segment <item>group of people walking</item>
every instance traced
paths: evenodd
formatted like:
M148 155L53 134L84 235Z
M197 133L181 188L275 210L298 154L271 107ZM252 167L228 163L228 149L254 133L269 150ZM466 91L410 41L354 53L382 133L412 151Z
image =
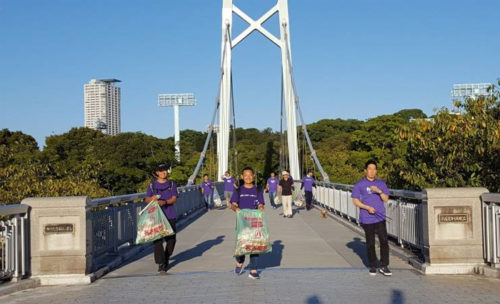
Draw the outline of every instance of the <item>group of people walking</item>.
M377 163L369 160L365 165L365 177L355 184L351 196L355 205L360 208L360 222L365 232L367 253L370 275L375 275L377 271L377 258L375 250L375 234L379 238L381 258L379 272L386 276L393 275L388 267L389 263L389 250L386 223L385 203L389 200L389 191L384 181L376 178L377 172ZM227 207L236 212L239 209L257 209L264 211L265 202L262 190L259 190L255 184L255 174L253 168L247 167L242 170L240 183L227 171L223 177L224 187L224 197ZM178 194L175 182L168 180L168 167L164 165L158 165L155 174L156 179L148 186L145 200L148 204L159 196L158 202L172 227L176 233L176 215L174 204L177 200ZM283 171L279 180L273 172L267 180L264 191L268 191L270 204L273 209L277 208L275 201L279 197L283 206L283 217L288 218L293 217L292 204L292 199L295 189L294 180L287 171ZM168 271L169 260L173 253L176 242L176 234L154 241L154 258L160 272L164 273ZM313 190L316 185L313 174L310 170L302 179L300 190L304 189L304 194L306 202L306 210L312 210ZM208 175L204 175L201 185L201 189L207 211L214 207L213 197L216 185L209 179ZM261 278L257 270L258 255L250 255L249 272L249 277L253 279ZM245 256L237 256L234 272L238 275L242 274Z

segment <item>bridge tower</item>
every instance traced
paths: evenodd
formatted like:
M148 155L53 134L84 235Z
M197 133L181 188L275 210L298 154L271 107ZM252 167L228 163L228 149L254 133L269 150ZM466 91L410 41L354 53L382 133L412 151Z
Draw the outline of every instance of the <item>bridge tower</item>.
M290 27L288 9L288 0L278 0L274 6L257 20L254 20L233 4L233 0L223 0L222 19L222 33L221 64L223 75L220 90L219 123L219 130L217 140L218 166L218 178L220 179L228 168L229 152L230 113L231 101L231 50L254 31L258 31L281 49L282 58L283 96L285 101L287 134L289 162L290 166L290 173L296 180L301 178L299 165L296 124L296 106L292 80L291 71ZM233 12L249 24L248 28L245 30L234 39L232 39L232 22ZM268 31L262 26L264 22L276 14L278 12L280 31L280 37L279 39Z

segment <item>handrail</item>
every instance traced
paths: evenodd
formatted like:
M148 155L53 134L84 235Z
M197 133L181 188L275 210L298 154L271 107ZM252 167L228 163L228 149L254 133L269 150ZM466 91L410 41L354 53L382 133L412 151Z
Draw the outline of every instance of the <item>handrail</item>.
M29 273L28 264L29 257L28 254L30 246L28 227L29 206L24 204L0 205L0 216L5 217L0 220L0 280L12 279L14 281L24 278Z
M0 205L0 216L6 216L20 214L24 214L28 212L29 206L24 204L12 204L10 205Z

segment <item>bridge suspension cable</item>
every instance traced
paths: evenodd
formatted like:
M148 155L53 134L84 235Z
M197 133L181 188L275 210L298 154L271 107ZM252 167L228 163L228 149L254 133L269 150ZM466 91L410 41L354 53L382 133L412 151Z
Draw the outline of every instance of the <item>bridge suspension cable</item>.
M302 113L294 79L293 68L291 61L291 58L288 46L288 36L284 30L285 34L284 37L285 41L284 46L285 44L285 49L287 57L286 61L288 65L289 76L291 81L291 86L295 104L296 108L298 112L301 123L302 130L306 139L312 157L322 176L324 181L329 181L329 177L321 165L314 149L312 145ZM281 24L284 28L288 25L285 24Z
M226 48L225 46L223 51L219 82L218 91L217 96L215 102L215 107L213 113L212 118L202 152L200 153L200 157L198 161L197 165L192 175L189 177L187 185L192 185L206 159L206 153L211 139L214 131L214 124L216 119L220 104L220 99L222 83L224 75L224 65L226 53ZM229 24L226 27L226 32L224 44L226 45L230 41L229 32Z

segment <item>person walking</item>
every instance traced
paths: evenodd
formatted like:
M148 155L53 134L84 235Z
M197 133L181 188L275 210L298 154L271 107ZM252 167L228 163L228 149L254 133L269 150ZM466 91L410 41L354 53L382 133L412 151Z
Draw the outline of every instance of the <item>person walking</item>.
M271 171L270 176L267 180L266 187L266 191L268 191L270 203L273 209L276 209L277 207L274 201L276 197L277 190L279 181L275 176L275 173Z
M239 189L238 188L236 181L231 175L229 171L226 171L224 177L223 175L224 189L224 196L226 201L226 205L229 209L231 207L230 200L232 196L235 189Z
M375 234L378 235L380 246L380 267L379 272L386 276L391 276L392 274L388 267L389 263L389 249L387 232L386 227L386 210L384 204L389 201L389 191L385 182L376 178L377 172L377 162L370 160L365 163L365 178L361 179L354 185L351 196L355 205L360 208L360 212L359 217L361 225L365 231L366 245L369 268L369 275L376 275L377 271L377 259L375 247Z
M153 200L157 199L158 203L161 207L175 234L162 238L153 242L154 246L154 259L156 264L158 264L158 272L165 273L168 271L169 260L173 253L176 242L176 220L177 216L174 204L177 200L178 194L177 188L175 182L168 180L168 166L164 164L160 164L156 169L156 178L147 188L145 202L149 203ZM164 242L166 242L166 246L164 248Z
M203 194L205 204L206 206L206 210L213 209L214 204L213 203L213 190L215 187L212 181L211 180L210 181L207 173L203 177L203 181L201 184L202 196Z
M283 171L282 174L282 178L279 182L278 191L282 201L283 207L283 216L289 218L293 217L292 204L292 197L294 189L294 186L293 181L290 177L289 173L287 171Z
M254 184L255 175L253 169L249 167L247 167L242 170L242 175L243 185L238 190L233 192L231 199L231 209L236 212L239 209L258 209L264 212L264 204L265 204L262 191L259 191ZM257 270L257 263L259 255L257 254L251 254L249 266L250 269L249 278L256 279L260 279L260 276ZM245 271L243 267L245 259L245 255L242 256L236 256L236 265L234 270L235 274L240 275Z
M306 204L306 210L308 210L312 209L312 201L313 197L312 190L313 187L316 188L315 179L314 179L312 171L308 171L306 176L303 177L301 186L301 190L304 189Z

